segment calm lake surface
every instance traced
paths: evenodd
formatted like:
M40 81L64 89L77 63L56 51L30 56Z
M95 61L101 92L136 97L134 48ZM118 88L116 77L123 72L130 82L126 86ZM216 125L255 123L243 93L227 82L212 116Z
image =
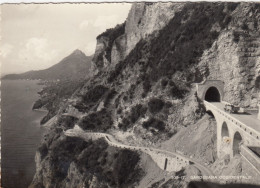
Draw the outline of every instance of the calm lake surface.
M39 97L37 93L43 86L37 85L37 81L15 80L16 81L9 80L5 80L1 82L1 131L2 159L1 163L2 169L2 186L5 188L23 188L28 187L32 180L35 172L35 163L34 159L36 150L40 144L41 138L44 132L44 128L40 126L40 120L47 112L33 111L32 109L32 105Z

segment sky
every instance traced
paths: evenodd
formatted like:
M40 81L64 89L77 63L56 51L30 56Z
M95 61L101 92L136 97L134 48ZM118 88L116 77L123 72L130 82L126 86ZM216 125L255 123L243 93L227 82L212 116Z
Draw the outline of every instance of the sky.
M2 75L9 73L18 73L33 70L39 70L47 68L57 63L77 49L83 51L86 55L90 55L94 54L96 43L96 37L107 29L115 26L125 21L131 7L131 3L127 3L73 4L65 4L7 4L1 5L1 36L0 51L1 69Z

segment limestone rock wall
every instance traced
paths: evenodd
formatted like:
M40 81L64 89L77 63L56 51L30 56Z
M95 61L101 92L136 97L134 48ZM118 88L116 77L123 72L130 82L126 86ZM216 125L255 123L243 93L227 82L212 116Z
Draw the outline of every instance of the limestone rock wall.
M259 91L255 88L257 78L260 74L260 34L259 29L260 21L259 23L260 14L259 10L253 8L247 4L241 3L236 11L235 11L228 29L222 31L220 35L209 50L205 50L198 67L207 79L216 79L225 81L224 88L224 100L244 107L256 107L259 99Z
M106 67L109 63L109 62L105 56L106 54L105 49L107 48L108 44L109 38L105 37L101 37L97 39L97 42L95 52L93 59L92 66L95 66L91 68L94 70L97 69L104 67Z
M117 64L117 63L125 58L126 54L125 55L126 49L126 38L125 34L121 36L116 39L113 44L111 54L111 64L113 65Z
M157 3L137 3L133 4L126 21L126 26L125 30L126 36L126 46L127 44L126 50L126 54L127 56L130 52L141 39L154 32L154 31L162 29L168 22L172 19L176 12L180 11L183 7L185 3L166 3L161 2Z
M97 39L97 43L95 53L92 64L92 72L96 72L96 71L106 67L111 64L114 65L123 60L131 51L140 40L145 38L150 34L163 28L170 20L174 16L176 12L181 10L184 4L185 3L134 3L130 11L126 21L125 28L125 33L122 35L117 37L113 42L111 53L111 61L106 58L106 50L109 46L109 38L103 36Z

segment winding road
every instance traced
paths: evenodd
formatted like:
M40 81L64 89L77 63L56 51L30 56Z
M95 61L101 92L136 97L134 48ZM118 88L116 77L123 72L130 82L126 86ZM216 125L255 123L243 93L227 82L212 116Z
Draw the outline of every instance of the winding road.
M200 170L203 176L214 176L214 173L208 168L197 161L193 159L188 158L178 153L169 151L152 148L136 146L125 145L119 142L111 135L106 133L90 132L86 132L81 129L78 125L75 125L73 129L69 129L63 133L67 136L74 137L79 137L87 141L91 138L94 139L104 138L107 143L112 146L120 148L128 149L136 151L141 151L149 155L151 155L151 153L160 153L170 157L177 156L175 157L181 158L193 164L194 166Z

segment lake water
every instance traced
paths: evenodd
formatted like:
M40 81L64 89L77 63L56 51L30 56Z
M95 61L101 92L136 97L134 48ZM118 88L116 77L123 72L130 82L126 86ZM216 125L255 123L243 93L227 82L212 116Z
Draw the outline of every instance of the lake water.
M35 172L35 163L34 159L36 150L40 144L41 138L44 132L44 128L40 126L40 120L47 112L35 111L32 110L32 105L39 97L37 93L43 86L37 85L37 81L15 80L16 81L8 80L4 80L1 84L1 136L1 147L2 158L1 162L2 172L2 186L5 188L23 188L28 187L32 180Z

